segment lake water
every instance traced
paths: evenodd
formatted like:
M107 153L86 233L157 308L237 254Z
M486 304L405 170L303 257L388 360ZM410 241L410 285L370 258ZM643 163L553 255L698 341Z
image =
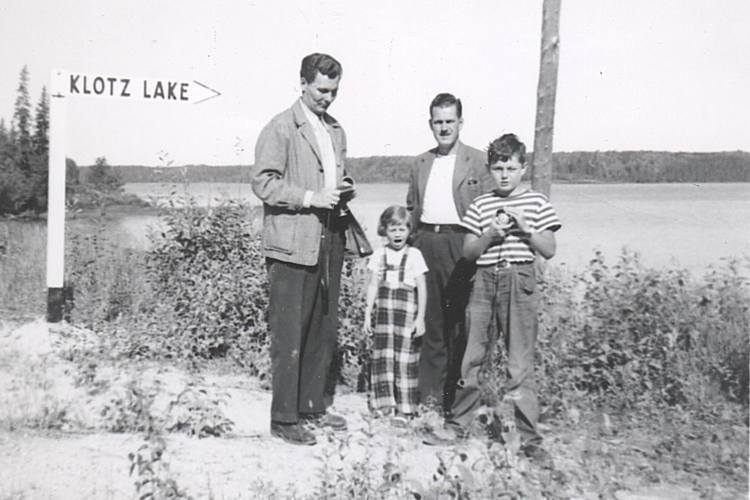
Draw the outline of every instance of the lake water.
M708 265L718 263L722 258L750 257L750 183L704 183L698 184L675 183L671 184L561 184L552 186L551 201L564 225L557 235L557 254L549 263L579 269L591 260L596 250L601 250L609 262L613 262L624 248L638 252L646 266L680 266L701 274ZM380 243L374 229L380 212L388 205L405 203L407 184L359 184L357 198L349 205L368 233L374 246ZM229 198L240 199L254 205L260 204L248 184L197 183L188 185L187 190L201 205L216 204L219 200ZM124 186L127 191L162 203L171 196L185 192L185 187L171 184L135 183ZM158 219L153 216L125 216L121 223L124 230L133 237L136 244L146 244L146 226L158 226Z

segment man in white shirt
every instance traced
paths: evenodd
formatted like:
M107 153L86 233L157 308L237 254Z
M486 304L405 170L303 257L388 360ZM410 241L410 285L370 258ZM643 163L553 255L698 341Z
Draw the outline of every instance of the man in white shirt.
M461 100L448 93L440 93L431 101L429 125L437 143L436 147L416 157L412 168L406 204L412 215L412 227L416 229L412 244L422 252L428 268L427 283L426 329L420 354L419 381L420 400L424 404L446 412L450 410L455 394L456 383L460 376L460 366L466 339L464 323L464 314L474 265L462 258L464 231L459 224L468 207L474 198L493 189L494 183L485 166L486 158L485 154L460 142L459 137L463 124Z
M272 379L271 434L293 444L314 445L317 439L308 428L310 424L342 430L348 427L343 417L327 412L333 398L326 388L327 378L336 347L338 302L345 241L345 224L336 207L345 196L340 188L353 182L345 174L346 138L343 128L327 111L336 98L342 73L341 64L330 55L315 53L303 58L300 70L301 96L290 108L275 116L263 129L256 143L251 189L264 203L263 252L267 265L269 285L269 304L268 319L271 341Z

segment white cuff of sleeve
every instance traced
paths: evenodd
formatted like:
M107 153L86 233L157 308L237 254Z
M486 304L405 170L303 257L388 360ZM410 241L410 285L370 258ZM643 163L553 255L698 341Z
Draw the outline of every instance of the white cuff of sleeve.
M303 200L302 205L304 208L308 208L312 205L311 204L312 197L314 193L314 192L309 190L305 192Z

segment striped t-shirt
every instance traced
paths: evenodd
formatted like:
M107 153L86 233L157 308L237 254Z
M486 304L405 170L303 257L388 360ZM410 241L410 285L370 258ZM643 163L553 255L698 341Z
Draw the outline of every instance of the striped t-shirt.
M544 194L529 190L502 198L493 192L482 195L474 199L462 220L461 225L476 236L481 236L484 231L488 229L491 221L496 216L498 209L511 207L524 210L527 222L533 231L557 230L562 226L555 211ZM501 260L506 260L512 263L529 262L535 260L535 255L528 242L513 234L508 234L500 244L491 244L477 260L478 266L494 265Z

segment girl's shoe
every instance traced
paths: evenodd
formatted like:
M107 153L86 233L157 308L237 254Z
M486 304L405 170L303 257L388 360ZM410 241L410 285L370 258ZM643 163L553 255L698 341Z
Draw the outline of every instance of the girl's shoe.
M377 409L372 411L373 418L380 419L388 417L395 415L394 414L394 410L392 409Z
M408 419L404 416L400 415L396 415L396 416L391 417L390 422L392 426L399 428L404 428L408 427Z

